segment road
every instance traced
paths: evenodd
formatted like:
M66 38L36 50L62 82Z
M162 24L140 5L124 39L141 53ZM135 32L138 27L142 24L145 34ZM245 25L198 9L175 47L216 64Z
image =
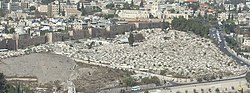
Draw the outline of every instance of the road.
M121 88L123 87L119 88L114 88L107 90L103 90L96 92L99 93L120 93L120 89L124 89L127 91L125 92L134 93L142 92L147 90L162 89L169 89L173 87L175 87L187 85L196 85L200 84L205 85L212 85L216 83L225 82L230 82L232 80L240 79L245 78L245 75L243 75L236 77L227 79L223 79L211 81L200 82L196 82L183 84L167 85L157 86L151 86L145 89L144 88L138 91L131 91L131 87L128 87L124 88L126 87Z
M243 75L242 76L228 79L218 80L211 81L201 82L197 82L184 84L172 85L162 86L158 86L154 88L148 89L147 90L160 89L168 89L174 87L182 86L187 85L199 85L197 84L202 85L212 85L216 83L219 84L217 83L224 82L230 82L232 80L240 79L245 78ZM141 92L146 90L139 90L141 91ZM140 91L136 91L135 93L139 92Z
M210 36L216 40L218 44L219 49L225 54L234 59L239 65L243 66L247 66L248 68L250 67L249 63L245 60L244 60L231 51L229 47L227 46L226 41L224 35L224 31L219 29L213 28L211 29L210 30Z

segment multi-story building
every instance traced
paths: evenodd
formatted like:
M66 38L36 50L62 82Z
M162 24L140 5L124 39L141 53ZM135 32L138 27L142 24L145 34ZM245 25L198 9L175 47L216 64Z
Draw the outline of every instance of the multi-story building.
M223 21L224 19L224 21L228 19L230 15L230 13L221 13L218 15L218 19L221 21Z
M149 18L149 12L148 11L140 10L120 10L120 13L119 11L118 15L120 18L135 19L144 19Z
M22 10L27 9L29 8L29 3L21 2L21 6L20 4L21 9L24 9Z
M75 16L81 16L81 12L76 9L72 9L68 8L70 9L65 9L65 15L66 17Z
M174 18L184 17L185 19L189 19L189 15L184 13L180 14L174 13L164 12L163 14L162 12L162 17L159 16L158 18L170 19L170 20Z
M65 9L77 9L77 5L73 4L64 3L60 3L60 8L61 10L59 11L65 11Z
M48 5L41 5L38 7L38 11L42 13L47 13L48 11Z
M22 3L16 2L12 2L8 3L8 10L13 11L18 11L16 10L20 9L20 4Z
M250 46L250 38L244 38L243 42L243 46Z
M62 16L60 15L62 15L62 11L63 13L64 11L66 16L66 10L67 8L67 15L72 15L70 14L78 13L78 12L74 10L77 10L77 5L75 4L73 4L67 1L68 2L60 1L62 2L56 1L53 2L48 5L48 11L50 16L52 17L58 15ZM68 11L68 10L72 10L72 12ZM44 5L43 7L45 7Z
M58 1L53 1L55 2L51 2L48 6L48 10L49 16L53 17L54 16L59 15L60 11L60 2Z

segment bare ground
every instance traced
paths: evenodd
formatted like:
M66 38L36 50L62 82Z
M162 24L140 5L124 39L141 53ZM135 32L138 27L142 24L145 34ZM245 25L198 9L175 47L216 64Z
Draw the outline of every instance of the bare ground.
M119 80L121 80L127 77L133 73L130 72L121 70L113 69L91 65L81 63L77 63L69 58L60 55L48 53L35 53L33 54L27 55L19 57L15 57L2 60L0 60L0 73L4 73L6 76L29 77L37 77L40 84L48 84L53 86L56 84L52 82L64 82L68 80L71 80L75 84L77 91L82 91L86 93L92 93L98 89L101 88L105 88L112 87L118 85L119 85Z

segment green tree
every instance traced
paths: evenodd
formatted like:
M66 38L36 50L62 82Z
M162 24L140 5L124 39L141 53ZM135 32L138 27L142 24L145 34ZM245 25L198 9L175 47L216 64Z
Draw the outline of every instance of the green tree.
M36 7L35 6L31 6L30 9L30 11L36 10Z
M62 11L62 16L65 16L65 11Z
M136 5L135 6L134 4L133 9L138 10L139 10L140 6Z
M160 79L157 77L155 76L150 78L148 77L142 78L141 81L142 84L152 84L153 83L157 85L160 85Z
M165 22L165 20L163 20L162 27L162 31L164 31L168 28L170 23L169 22Z
M132 8L134 5L134 0L131 0L130 7Z
M77 10L80 11L81 11L80 7L81 9L80 4L78 1L77 6Z
M193 15L199 8L199 4L197 3L191 3L193 4L190 4L187 6L193 9Z
M207 13L208 11L205 11L204 16L204 17L207 21L208 17L208 14Z
M131 8L131 7L128 2L127 2L123 4L123 9L130 10Z
M141 0L140 5L140 7L144 7L143 0Z
M0 9L0 17L4 17L5 15L4 11L1 7Z
M231 20L234 20L234 14L231 15Z
M149 18L151 18L149 19L154 18L153 14L149 13Z
M3 73L0 73L0 93L5 93L7 90L7 82Z
M130 46L133 46L134 40L134 36L132 32L131 31L128 39L128 42Z
M9 34L11 34L15 33L15 28L11 28L9 31Z
M228 16L228 20L232 19L231 18L231 14L229 12Z
M250 73L249 71L246 75L246 77L245 77L248 83L249 82L250 84Z
M225 26L225 32L229 34L229 33L233 33L236 27L236 24L234 22L230 22L228 23L227 23L223 26Z
M5 24L3 32L5 33L9 33L8 26L6 25Z
M145 93L149 93L149 91L147 90L145 91L143 92Z
M81 12L82 12L81 16L83 16L87 15L87 12L83 6L82 5Z
M67 32L67 30L58 29L56 32Z
M17 90L13 85L7 84L7 93L17 93ZM26 93L27 93L27 92L26 91Z
M8 17L8 21L9 20L13 21L13 18L12 17Z
M217 87L215 90L216 93L220 93L220 91Z
M100 7L96 6L93 7L93 12L101 12L102 10Z
M76 19L76 16L75 15L72 15L68 18L72 21Z
M107 9L114 9L115 5L112 3L108 4L106 6Z
M36 18L41 18L41 13L37 10L36 9L34 13Z
M248 6L245 5L242 10L243 11L249 11L250 10Z
M234 10L233 8L234 13L237 13L237 4L234 4Z
M188 20L182 17L178 17L180 18L174 18L171 23L172 28L177 30L184 31L190 31L197 35L204 37L207 37L209 31L208 28L208 24L205 19L201 19L197 18L190 19Z
M104 19L107 19L114 18L115 16L115 14L103 14L99 16L106 18Z
M22 87L23 91L25 91L25 93L30 93L31 91L29 87Z
M172 13L175 13L175 9L170 9L171 14Z
M122 89L121 88L120 93L126 93L124 89Z
M232 37L225 37L225 39L229 47L233 49L237 52L239 47L239 45L237 41Z
M135 86L136 85L135 80L131 77L124 79L123 82L125 85L126 86Z
M199 12L197 17L200 18L202 17L200 13Z
M158 77L154 76L151 78L152 83L155 83L156 85L160 85L160 79Z
M238 13L242 13L242 11L241 6L240 8L239 6Z

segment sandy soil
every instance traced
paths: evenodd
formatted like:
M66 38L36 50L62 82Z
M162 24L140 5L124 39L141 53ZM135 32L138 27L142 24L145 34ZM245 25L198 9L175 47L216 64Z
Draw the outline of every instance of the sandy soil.
M36 54L32 54L19 57L15 57L2 60L2 61L0 64L0 72L4 73L7 76L17 76L21 77L26 76L35 76L38 78L38 82L41 83L46 83L48 82L57 80L62 81L68 80L73 70L72 69L75 64L76 66L76 63L72 60L66 57L64 57L60 55L53 54L49 54L35 53Z

